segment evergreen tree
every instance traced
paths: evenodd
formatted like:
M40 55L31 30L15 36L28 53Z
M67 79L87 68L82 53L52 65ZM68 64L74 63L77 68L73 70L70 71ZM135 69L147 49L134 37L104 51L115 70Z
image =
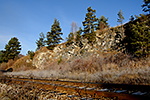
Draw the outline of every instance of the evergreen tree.
M129 20L131 21L135 21L134 20L133 14Z
M117 15L118 15L119 19L118 17L117 22L120 22L122 26L123 22L124 18L125 19L123 15L121 8L120 10Z
M62 40L63 40L61 36L59 36L64 34L62 32L61 34L61 29L59 25L59 21L57 21L56 17L53 24L51 27L51 32L47 32L47 42L46 40L48 47L48 49L53 50L55 46L59 44L61 41Z
M30 55L30 58L32 61L35 54L34 51L30 50L27 52L27 55Z
M138 19L141 17L139 15L135 15L135 18Z
M130 22L128 26L126 26L126 32L125 30L126 37L123 41L123 42L125 45L127 52L134 54L138 57L147 57L150 53L150 33L149 29L150 31L149 25L150 27L150 20L149 16L141 15L141 17L133 22Z
M2 50L2 55L3 59L1 60L4 62L6 62L10 59L14 59L17 55L18 57L18 55L20 52L21 48L19 47L21 47L20 43L16 37L12 37L14 38L11 38L11 40L9 40L8 44L5 45L5 50Z
M3 59L2 55L3 55L2 51L0 51L0 63L2 63Z
M39 40L36 40L37 48L38 51L40 48L40 47L44 47L45 45L45 39L44 41L45 37L43 33L44 32L42 32L38 35L40 35Z
M101 30L107 27L108 27L108 22L107 24L108 18L106 18L102 15L99 19L98 17L98 25L96 29L99 30Z
M69 35L68 34L67 43L68 45L72 44L74 40L74 35L71 31Z
M148 10L150 15L150 0L143 0L144 4L140 7L142 7L144 12L148 12Z
M81 36L82 30L80 26L79 29L77 32L75 41L78 42L79 42L80 38L81 40Z
M95 30L97 26L97 22L98 18L97 20L95 13L96 13L96 10L94 10L90 7L87 8L88 13L86 13L85 21L82 22L84 27L83 33L84 32L83 36L88 39L89 43L90 43L94 44L92 43L96 42L96 35Z
M117 15L118 15L119 19L118 17L117 22L121 23L121 28L117 28L117 35L116 36L118 37L123 37L124 31L123 25L123 21L125 18L124 19L123 14L121 8L120 10ZM123 36L121 36L121 35L122 35Z

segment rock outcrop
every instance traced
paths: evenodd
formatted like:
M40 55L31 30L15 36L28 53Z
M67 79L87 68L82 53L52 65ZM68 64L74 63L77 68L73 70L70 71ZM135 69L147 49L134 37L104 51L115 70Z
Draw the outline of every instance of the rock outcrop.
M59 45L55 47L53 51L48 50L46 47L41 48L40 50L36 52L34 57L33 60L33 66L38 67L36 68L43 69L44 67L46 62L49 61L59 60L60 58L67 61L70 61L75 58L87 56L95 54L98 55L103 52L107 53L108 52L117 51L117 52L121 50L120 48L116 48L117 43L119 43L119 39L120 40L124 38L124 30L121 30L121 27L115 27L117 28L112 28L106 29L102 31L97 31L96 34L96 43L93 45L88 44L88 40L83 38L77 43L78 42L74 42L70 45L66 45L66 43L59 44Z

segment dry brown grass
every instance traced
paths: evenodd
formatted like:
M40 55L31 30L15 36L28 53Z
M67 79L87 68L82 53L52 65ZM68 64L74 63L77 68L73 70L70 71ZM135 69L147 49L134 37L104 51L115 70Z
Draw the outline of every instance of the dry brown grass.
M13 73L15 75L21 75L19 74L26 75L32 75L38 77L44 77L59 78L76 79L84 81L95 81L107 83L113 83L140 84L150 84L150 57L144 60L141 60L133 58L132 56L120 53L118 54L107 53L102 55L94 55L82 58L77 58L71 61L67 61L63 59L62 60L58 66L58 60L50 60L44 63L44 69L42 70L27 71L23 72ZM21 70L22 66L20 69Z
M4 62L0 64L0 70L6 70L11 67L12 67L15 62L20 58L16 57L15 57L13 61L13 59L9 59L8 62ZM21 56L23 56L22 54Z
M14 63L12 67L14 71L23 71L33 69L36 67L32 66L32 61L30 60L30 56L28 55L29 56L25 56L19 59Z
M14 63L15 61L13 59L9 59L11 60L8 60L7 64L10 68Z
M39 51L38 49L35 53L35 55L37 55L41 52L47 52L48 51L47 47L41 47Z
M1 63L0 70L4 70L8 68L8 66L6 62L2 62L4 63Z

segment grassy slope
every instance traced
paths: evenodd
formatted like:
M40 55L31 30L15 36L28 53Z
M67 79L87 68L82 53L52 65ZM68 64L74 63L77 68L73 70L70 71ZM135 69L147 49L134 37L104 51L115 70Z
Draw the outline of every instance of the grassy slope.
M13 69L13 71L23 71L33 69L35 69L34 65L33 67L32 65L32 61L30 60L30 56L28 55L26 56L25 56L19 59L14 63L12 67Z

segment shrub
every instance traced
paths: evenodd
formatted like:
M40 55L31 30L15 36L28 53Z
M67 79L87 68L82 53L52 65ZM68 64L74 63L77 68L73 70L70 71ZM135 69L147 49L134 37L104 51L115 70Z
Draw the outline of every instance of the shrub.
M14 60L12 59L10 59L10 61L9 59L7 63L8 67L9 67L13 65L14 64Z
M4 63L1 63L0 70L4 70L7 69L8 66L6 62L2 62Z
M62 57L61 55L58 61L58 66L62 61Z
M72 61L60 60L62 59L60 56L59 63L58 65L58 60L54 59L47 61L43 64L44 68L43 70L26 71L24 72L21 70L27 70L35 68L32 65L32 61L27 63L26 60L31 58L28 56L19 59L20 61L15 62L13 69L16 71L21 71L23 72L18 72L18 76L19 74L20 73L24 75L29 75L29 72L33 75L37 77L44 77L57 78L74 79L78 79L84 81L89 81L109 83L129 84L150 84L150 80L149 75L150 77L149 71L150 73L150 66L149 68L150 62L150 57L145 60L141 60L133 58L133 56L120 53L119 54L109 53L106 54L102 53L104 54L94 55L94 54L90 56L84 57L78 57L75 59L70 60ZM18 69L17 67L18 65L19 67Z

